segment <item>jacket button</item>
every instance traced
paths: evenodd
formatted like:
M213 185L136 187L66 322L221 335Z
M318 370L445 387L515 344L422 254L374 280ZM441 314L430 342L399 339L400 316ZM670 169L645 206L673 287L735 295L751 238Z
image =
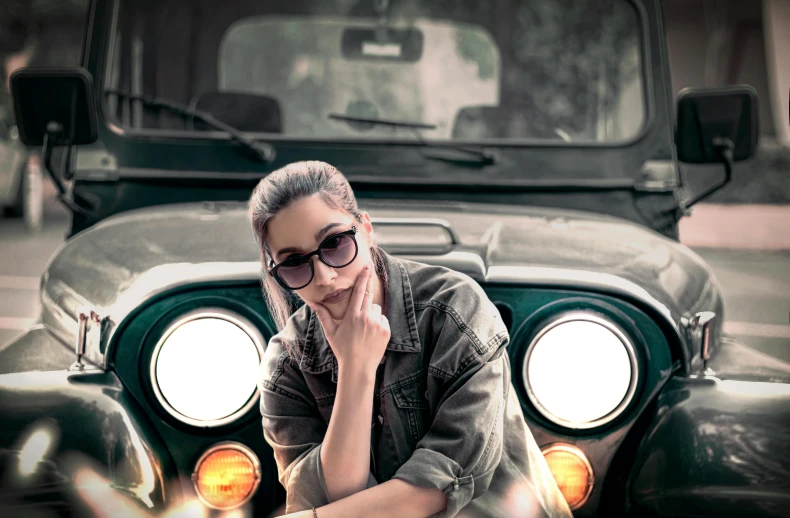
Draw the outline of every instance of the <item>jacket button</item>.
M458 490L459 488L459 484L457 480L456 479L453 483L453 486L454 490Z

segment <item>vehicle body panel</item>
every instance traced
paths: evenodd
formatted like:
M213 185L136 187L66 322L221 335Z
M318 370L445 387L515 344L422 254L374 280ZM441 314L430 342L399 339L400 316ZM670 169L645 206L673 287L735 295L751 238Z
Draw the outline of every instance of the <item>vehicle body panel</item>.
M19 515L26 515L35 504L24 499L14 499L14 493L28 494L37 486L46 503L80 507L70 491L70 481L79 469L100 467L99 475L107 477L118 490L146 509L157 511L176 498L178 493L165 495L165 485L177 480L175 467L166 450L135 402L128 397L115 374L101 371L72 372L60 371L8 374L0 375L0 405L3 409L3 426L0 432L2 443L7 449L2 468L4 477L3 504ZM39 466L36 472L27 473L23 466L33 457L34 462L37 456ZM32 438L36 434L44 438L45 448L36 448ZM68 455L74 456L70 465Z
M786 517L790 508L790 478L786 461L790 456L787 428L790 417L790 384L718 379L710 375L696 378L673 378L659 396L656 417L645 435L632 469L629 483L628 516L650 517L655 516Z

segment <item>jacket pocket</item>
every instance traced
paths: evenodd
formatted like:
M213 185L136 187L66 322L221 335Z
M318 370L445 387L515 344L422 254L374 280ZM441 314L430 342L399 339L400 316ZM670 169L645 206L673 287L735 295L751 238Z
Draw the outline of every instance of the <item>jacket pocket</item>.
M415 381L406 385L393 389L392 394L396 406L403 425L408 427L410 442L409 446L413 450L416 444L422 437L425 433L425 428L426 414L428 411L428 404L422 392L419 380Z

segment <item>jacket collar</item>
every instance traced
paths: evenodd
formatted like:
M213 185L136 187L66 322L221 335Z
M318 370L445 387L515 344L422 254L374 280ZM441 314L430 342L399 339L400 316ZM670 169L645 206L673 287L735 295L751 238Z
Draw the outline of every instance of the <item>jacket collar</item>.
M386 301L385 315L390 322L391 336L386 349L395 352L420 352L421 348L415 314L413 292L406 268L401 261L384 252L383 254L387 275L385 295ZM303 371L317 374L333 370L332 380L337 382L338 368L336 358L327 341L322 328L315 314L309 308L305 307L309 317L305 338L305 346L300 366Z

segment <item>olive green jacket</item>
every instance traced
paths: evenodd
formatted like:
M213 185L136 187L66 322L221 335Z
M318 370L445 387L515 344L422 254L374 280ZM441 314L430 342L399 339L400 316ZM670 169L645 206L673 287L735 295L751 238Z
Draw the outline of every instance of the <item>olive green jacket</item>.
M511 381L510 364L506 349L510 337L498 311L478 284L469 277L449 269L385 256L387 275L386 312L392 332L379 372L375 394L369 487L396 477L417 486L437 488L447 494L447 508L436 516L503 516L566 517L572 516L527 425ZM284 329L270 340L263 360L260 386L264 436L274 451L280 481L287 490L287 513L329 504L320 461L320 449L331 415L337 387L338 364L315 314L304 305L291 316Z

